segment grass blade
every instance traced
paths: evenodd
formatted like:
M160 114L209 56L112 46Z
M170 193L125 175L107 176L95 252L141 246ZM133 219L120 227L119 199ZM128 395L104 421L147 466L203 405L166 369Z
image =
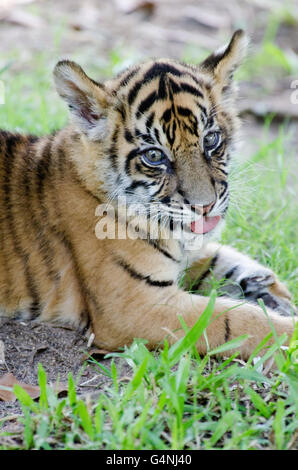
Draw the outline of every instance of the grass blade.
M38 406L30 396L20 385L16 384L15 384L13 388L14 393L21 404L28 408L32 411L37 413L39 411L39 407Z
M39 403L41 408L48 408L47 389L46 391L47 378L46 373L41 363L38 363L38 380L40 388L40 394Z
M251 388L247 387L246 391L255 407L256 408L261 412L261 414L267 418L269 418L272 414L270 409L265 402L261 396L261 395L256 392Z
M215 445L222 436L230 429L231 429L234 423L237 422L237 416L235 416L235 411L231 411L227 413L218 421L216 428L210 440L211 444L211 445Z
M282 450L284 447L284 420L285 404L284 400L281 399L277 401L275 418L273 424L275 443L278 450Z
M254 350L250 356L247 362L247 364L251 364L253 361L253 360L259 353L264 347L269 340L273 335L273 334L271 331L259 344Z
M171 347L168 352L168 356L170 364L173 365L178 362L182 355L189 351L197 342L200 337L208 325L210 319L214 310L214 308L216 297L216 291L212 290L209 301L207 306L204 311L199 317L197 321L194 325L186 334L186 335Z
M71 373L69 373L68 376L68 398L70 406L73 407L76 403L77 402L75 386L73 378Z
M91 440L94 440L94 430L92 420L89 414L86 404L81 400L80 399L77 403L76 408L78 414L81 420L81 423L84 430L88 436Z
M229 341L210 351L208 353L209 356L214 355L220 354L220 353L231 350L231 349L235 349L239 347L245 342L248 337L248 335L246 334L238 337Z

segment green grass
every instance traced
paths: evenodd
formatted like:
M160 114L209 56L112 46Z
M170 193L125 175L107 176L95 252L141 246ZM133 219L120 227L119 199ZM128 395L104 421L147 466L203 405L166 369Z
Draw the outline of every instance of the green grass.
M45 55L40 55L35 58L35 71L23 72L24 73L15 72L14 68L17 63L18 57L17 55L11 59L7 59L5 64L0 73L0 80L4 81L5 99L5 103L0 106L0 126L8 130L31 133L38 135L49 133L61 127L65 124L67 117L67 111L64 103L60 100L54 88L52 74L53 64L48 64Z
M295 176L297 164L296 160L295 149L289 148L287 131L281 126L277 137L272 140L261 143L258 150L249 161L240 163L238 159L231 172L231 202L227 220L227 226L223 234L222 242L231 244L241 251L245 252L262 263L272 268L287 285L291 291L297 304L298 298L298 270L297 261L298 257L297 234L298 223L297 218L298 205L297 201L298 187Z
M122 353L116 355L110 367L95 364L96 370L109 376L112 384L100 392L97 400L83 399L77 396L75 380L70 373L67 398L60 399L46 383L46 375L41 365L39 369L39 379L41 394L39 401L33 401L19 386L14 389L23 410L23 416L19 418L20 429L8 433L0 428L0 448L5 449L219 449L285 449L294 447L297 434L298 387L297 374L297 334L288 351L280 348L285 338L280 338L273 346L269 347L265 358L259 359L257 350L247 363L240 362L237 350L244 338L239 338L231 344L222 346L221 350L234 348L235 354L227 360L216 358L217 351L210 351L205 358L199 358L194 346L199 336L203 334L210 317L215 294L211 294L209 305L204 314L180 342L169 348L166 341L162 352L149 352L142 341L137 341ZM229 243L273 268L286 283L298 301L297 270L297 195L295 191L295 157L286 150L287 134L285 128L281 127L279 134L273 141L266 138L267 123L264 128L264 141L260 142L258 151L246 162L237 161L231 174L232 198L227 227L223 235L223 243ZM0 127L41 135L60 127L66 122L66 109L55 94L51 82L51 69L44 56L36 58L35 72L15 74L12 65L3 70L0 77L5 82L6 102L0 109ZM132 371L132 379L124 382L119 373L122 362L127 362ZM276 369L267 374L265 360L274 362ZM113 57L115 67L120 60L116 53Z
M277 344L268 349L267 359L274 356L278 369L269 378L260 372L261 358L254 365L253 360L257 353L253 354L247 364L235 361L237 353L224 361L213 360L214 355L220 350L210 351L202 360L195 351L195 343L203 332L211 316L215 299L215 292L211 295L209 304L197 323L178 343L169 348L166 341L161 353L150 353L142 341L137 341L122 353L112 355L128 362L133 371L132 379L127 382L119 379L117 369L113 361L108 371L113 384L101 392L97 400L85 400L77 397L74 379L70 373L67 399L59 399L50 387L46 386L46 373L39 365L39 383L41 390L39 401L35 401L18 385L13 388L23 410L23 417L19 418L22 426L18 433L0 432L1 449L118 449L127 450L220 449L263 449L269 448L286 449L292 446L297 425L296 421L298 386L293 364L295 359L294 346L284 353ZM229 343L229 348L237 348L244 338ZM283 344L284 338L280 338L279 344Z

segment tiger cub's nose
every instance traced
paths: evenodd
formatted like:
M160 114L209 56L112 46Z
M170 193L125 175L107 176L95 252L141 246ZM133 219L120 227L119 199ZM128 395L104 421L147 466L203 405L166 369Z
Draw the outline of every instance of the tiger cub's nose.
M208 214L214 205L215 203L215 201L213 201L213 202L207 205L202 206L196 205L191 205L192 210L201 215L205 215Z
M210 212L213 207L215 203L215 201L212 202L212 203L208 205L204 205L203 208L203 215L208 214L208 212Z

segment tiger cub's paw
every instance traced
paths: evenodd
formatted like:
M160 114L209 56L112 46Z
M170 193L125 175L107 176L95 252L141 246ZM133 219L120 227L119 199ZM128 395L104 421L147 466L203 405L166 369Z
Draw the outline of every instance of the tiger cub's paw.
M285 285L281 283L275 274L271 270L264 268L249 274L244 273L236 282L239 283L245 298L250 301L256 302L261 298L266 306L277 312L281 315L286 316L297 315L297 309L291 301L291 295Z

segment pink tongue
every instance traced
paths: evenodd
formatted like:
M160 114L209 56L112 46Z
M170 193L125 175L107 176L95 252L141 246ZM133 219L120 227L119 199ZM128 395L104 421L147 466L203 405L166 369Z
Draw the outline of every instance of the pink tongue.
M207 216L203 216L199 221L193 222L191 224L191 231L198 234L203 234L209 232L216 226L220 219L220 216L209 217Z

